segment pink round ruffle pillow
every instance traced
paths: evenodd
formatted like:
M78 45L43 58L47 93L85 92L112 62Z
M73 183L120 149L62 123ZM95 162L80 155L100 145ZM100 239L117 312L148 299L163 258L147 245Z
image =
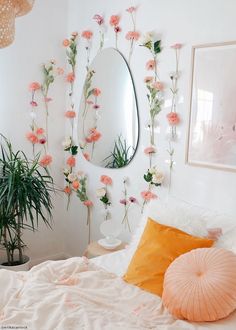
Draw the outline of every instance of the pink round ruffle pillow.
M184 319L197 322L210 321L215 321L226 317L236 309L236 255L232 252L224 249L214 248L200 248L191 251L180 256L172 262L165 273L163 293L162 297L164 305L172 315L180 319Z

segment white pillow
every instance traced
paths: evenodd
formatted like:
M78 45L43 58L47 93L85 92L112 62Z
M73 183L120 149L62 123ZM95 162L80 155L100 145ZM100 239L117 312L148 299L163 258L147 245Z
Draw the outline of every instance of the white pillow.
M135 252L147 222L147 218L150 217L159 223L177 228L194 236L207 237L209 228L221 228L223 233L218 242L215 243L215 246L226 248L235 252L236 250L236 221L235 217L232 217L192 205L184 201L171 197L164 201L159 199L151 201L147 206L134 234L131 240L129 248L131 250L131 254Z

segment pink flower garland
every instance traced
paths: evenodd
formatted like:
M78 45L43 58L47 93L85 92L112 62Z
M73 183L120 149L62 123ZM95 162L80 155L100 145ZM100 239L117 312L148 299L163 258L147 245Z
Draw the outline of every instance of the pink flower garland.
M121 27L119 25L121 17L118 15L112 15L110 18L109 22L111 27L113 27L115 34L115 48L118 49L118 33L122 32L121 31Z
M104 185L104 187L97 189L97 196L99 199L103 204L105 211L104 218L105 222L109 218L110 214L108 210L108 206L112 205L111 204L111 203L108 196L108 186L111 186L113 182L112 178L106 175L102 175L100 178L100 182Z
M149 50L153 58L148 60L146 63L146 69L149 71L153 71L153 76L148 76L143 79L145 83L148 91L148 96L150 119L149 129L150 131L150 145L144 149L144 153L149 157L149 170L144 176L145 181L148 183L148 189L140 193L144 201L143 202L141 212L143 212L144 208L148 201L157 197L158 196L151 191L153 186L158 186L162 184L158 180L157 174L161 177L162 173L155 173L155 167L152 167L152 163L153 157L156 152L154 131L155 119L162 109L162 93L164 89L164 85L159 79L157 72L157 56L161 51L161 40L154 41L152 36L153 35L149 34L143 44L141 45ZM154 177L155 181L151 181Z
M101 15L97 14L93 16L93 18L98 25L99 27L100 41L99 50L100 52L103 48L104 44L104 34L105 36L104 30L105 32L104 27L104 19Z
M178 43L175 44L170 47L174 50L176 63L175 64L175 71L172 73L170 75L171 82L171 86L170 90L172 94L171 110L166 116L170 127L171 133L169 140L169 147L167 151L169 155L169 191L170 191L172 180L172 171L174 163L174 151L175 151L172 145L172 140L175 140L177 136L176 128L178 124L179 126L180 121L180 117L176 110L177 105L178 91L179 69L179 61L180 49L182 48L182 44Z
M138 41L140 37L140 33L137 31L136 30L136 20L135 22L136 7L129 7L129 8L125 10L130 14L132 21L133 26L133 30L127 32L127 33L125 37L129 42L130 40L130 48L129 52L128 63L130 64L131 59L133 52L134 47L134 43Z
M124 193L124 198L120 200L120 205L121 203L124 207L124 216L122 221L123 222L121 223L125 225L125 229L127 227L129 231L130 232L131 232L131 228L130 226L128 214L130 206L134 204L135 203L137 203L137 199L136 198L132 196L128 197L127 187L128 179L129 178L124 178L123 182L124 188L123 195Z
M87 72L89 71L90 61L91 42L92 41L93 33L92 31L88 30L84 30L82 33L82 38L84 38L86 42L86 46L85 47L87 55L87 63L86 68Z
M69 143L67 140L64 146L64 150L70 154L66 161L66 165L69 167L64 172L65 179L67 183L64 189L65 194L67 194L68 198L67 208L68 210L70 200L70 196L73 190L71 189L76 187L76 183L72 182L66 178L72 173L73 169L76 165L76 160L75 156L77 155L78 150L78 146L73 143L74 127L74 122L76 115L73 97L74 91L74 82L76 77L75 73L76 63L77 50L78 38L78 32L72 32L69 40L64 38L63 45L66 49L67 59L70 66L71 71L66 74L66 80L70 86L69 96L70 104L70 109L65 112L65 117L70 121L71 127L71 134L69 138ZM86 32L85 35L90 36Z

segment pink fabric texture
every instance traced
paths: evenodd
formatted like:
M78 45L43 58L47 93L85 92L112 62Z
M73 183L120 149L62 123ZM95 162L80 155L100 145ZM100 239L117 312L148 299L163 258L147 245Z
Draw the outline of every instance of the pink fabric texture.
M215 321L226 317L236 309L236 255L232 252L224 249L214 248L199 248L191 251L178 257L168 268L165 274L164 283L164 289L162 297L164 305L172 315L180 319L186 319L190 321L200 322L207 321Z

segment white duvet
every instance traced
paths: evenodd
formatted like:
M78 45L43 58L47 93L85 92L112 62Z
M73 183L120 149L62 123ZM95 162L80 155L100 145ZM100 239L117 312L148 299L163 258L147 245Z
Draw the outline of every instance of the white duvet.
M0 269L0 329L9 329L14 328L31 330L78 330L83 329L90 330L107 330L152 329L163 330L173 329L177 330L182 329L217 329L221 330L236 329L236 314L225 320L213 324L191 324L187 322L173 319L163 307L160 298L126 283L119 277L101 268L85 258L72 258L62 261L49 261L34 267L28 272L12 272Z

